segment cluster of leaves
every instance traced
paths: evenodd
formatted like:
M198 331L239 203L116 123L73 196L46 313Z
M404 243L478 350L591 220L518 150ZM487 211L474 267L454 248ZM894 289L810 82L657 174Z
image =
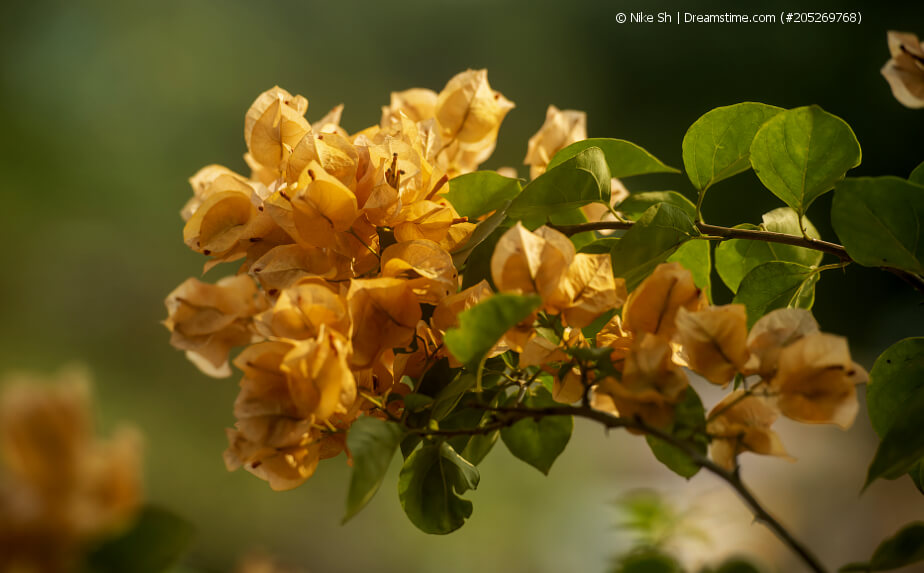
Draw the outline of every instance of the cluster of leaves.
M428 533L448 533L460 527L473 511L464 493L479 486L478 466L499 438L513 454L546 474L569 441L575 415L645 435L657 459L685 478L706 467L743 492L736 459L742 451L785 456L785 449L770 426L779 414L804 422L850 426L857 412L856 385L867 376L851 359L845 339L821 331L809 312L821 272L854 264L885 268L920 288L924 283L924 244L918 231L924 214L924 166L910 177L844 178L861 160L860 146L847 123L814 105L787 110L757 102L712 109L689 127L682 144L685 171L698 196L695 203L676 191L630 193L620 180L653 173L680 173L632 142L614 139L586 139L583 113L550 109L544 125L529 143L530 182L524 184L507 170L474 172L493 149L500 122L513 104L489 88L484 72L467 71L453 78L440 94L425 89L394 93L380 124L350 135L339 126L339 108L314 125L303 119L308 101L275 87L256 99L245 120L249 178L212 165L191 178L195 195L184 210L186 243L216 263L244 259L236 274L211 286L190 278L167 298L172 343L208 374L227 375L230 348L249 344L233 362L244 372L226 459L229 468L243 466L278 490L295 487L313 474L319 460L346 450L353 464L346 520L372 499L398 449L405 458L397 486L408 519ZM870 470L870 480L912 473L920 483L924 444L921 440L921 341L913 338L890 349L873 369L870 406L883 442ZM787 206L766 213L761 224L720 227L703 222L700 206L712 185L749 169ZM805 214L816 198L836 188L831 219L842 246L822 240ZM686 371L731 391L708 413ZM713 269L734 294L732 304L712 305ZM825 253L838 261L822 265Z

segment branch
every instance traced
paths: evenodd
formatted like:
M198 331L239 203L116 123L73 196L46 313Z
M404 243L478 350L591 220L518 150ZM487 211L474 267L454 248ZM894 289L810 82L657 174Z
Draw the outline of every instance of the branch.
M495 423L475 428L452 430L439 430L419 429L414 432L423 435L449 436L486 434L511 425L523 419L539 419L549 416L572 416L593 420L608 428L623 428L632 429L659 438L683 452L696 465L714 474L732 487L750 509L756 520L762 522L786 545L803 560L813 572L822 573L826 571L824 567L805 545L800 542L771 514L760 503L735 472L723 468L696 450L688 443L664 431L646 424L642 420L618 417L587 406L567 406L538 408L475 406L498 414L502 417Z
M735 239L752 240L790 245L818 251L838 257L844 263L854 262L843 246L834 243L812 238L768 231L729 228L698 222L695 226L704 234L717 238L721 241ZM582 232L606 230L627 230L632 228L635 223L631 221L605 221L601 222L592 222L573 225L548 225L569 236ZM924 278L906 271L889 267L879 267L897 276L920 292L924 294Z

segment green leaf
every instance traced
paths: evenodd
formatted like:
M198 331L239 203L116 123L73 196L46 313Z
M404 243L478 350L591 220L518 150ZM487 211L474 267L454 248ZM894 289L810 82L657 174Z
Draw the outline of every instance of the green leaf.
M861 265L878 267L882 266L902 269L913 273L924 274L924 233L920 232L924 224L924 185L918 185L899 178L891 177L851 178L838 184L833 203L831 218L834 229L850 256Z
M510 294L497 294L458 314L459 326L448 330L444 338L445 344L455 358L472 369L476 368L501 337L511 328L529 316L541 303L540 297L534 295L526 296Z
M917 391L896 414L894 420L882 439L869 468L864 489L878 478L896 479L912 469L924 456L924 392Z
M429 396L417 393L411 393L404 396L403 399L405 409L410 412L417 412L422 410L433 403L434 399Z
M192 541L195 529L189 522L166 510L148 504L143 508L134 524L126 531L117 537L105 541L89 553L85 559L84 570L88 573L160 573L170 568L188 548Z
M674 422L670 433L680 440L691 442L697 451L705 457L707 451L706 424L704 407L698 395L692 387L688 387L682 401L676 405ZM646 441L657 459L680 476L689 479L699 471L700 467L690 459L688 455L675 447L655 437L648 435Z
M647 209L632 228L616 244L611 252L614 276L625 278L627 288L631 291L661 263L665 261L686 241L699 235L690 216L679 208L667 203L659 203Z
M711 283L711 273L712 267L710 242L705 240L693 240L683 244L668 258L666 262L678 262L692 273L696 286L704 291L708 301L712 302Z
M683 569L676 559L669 555L655 548L651 547L638 549L622 557L613 569L614 573L682 573Z
M425 446L411 454L403 466L399 476L399 498L406 514L412 523L422 531L433 534L447 534L461 527L472 512L472 503L458 495L477 487L480 478L477 468L463 458L446 442Z
M506 177L492 171L478 171L449 179L449 190L444 196L461 216L476 218L505 206L507 202L516 197L521 191L520 180Z
M347 498L346 511L341 523L346 523L354 516L372 499L379 488L395 452L406 435L401 425L368 416L363 416L356 420L350 428L347 438L347 444L353 460L353 468Z
M502 440L513 455L547 475L553 463L564 450L570 439L573 427L573 418L569 416L545 416L537 420L529 418L520 420L511 426L502 429L500 433ZM537 386L524 398L523 405L529 408L538 408L560 406L552 397L551 393L543 386Z
M737 292L740 282L749 271L761 264L773 261L793 262L806 266L817 266L821 261L824 253L806 248L754 240L734 239L720 243L715 249L716 270L723 281L732 292ZM768 231L798 236L802 234L797 213L789 207L781 207L763 215L763 223L759 226L746 224L736 226L735 229L746 229ZM821 239L818 231L807 218L802 218L809 238Z
M760 573L760 569L755 565L741 558L731 558L722 563L714 573Z
M688 176L694 187L703 192L715 183L742 172L750 168L750 147L757 131L765 122L782 111L782 108L761 103L747 102L713 109L702 116L689 128L684 137L682 145L684 166Z
M911 400L914 395L924 391L924 336L902 340L891 346L878 357L870 372L866 395L867 407L871 424L878 435L882 437L886 435L902 409Z
M804 214L812 202L819 196L833 188L836 182L842 179L848 170L860 165L861 151L857 139L849 125L841 119L813 105L781 112L764 123L755 136L750 149L752 167L764 185L778 197L800 214Z
M924 162L921 162L912 172L909 177L909 181L920 185L924 185Z
M684 211L691 219L695 219L695 205L688 198L677 192L673 191L651 191L649 192L633 193L619 204L618 210L627 217L634 220L638 219L650 206L662 203L668 203Z
M814 301L814 288L818 278L818 270L795 263L774 261L759 265L750 271L741 281L733 302L743 304L747 307L748 327L771 310L788 307L810 309Z
M603 152L598 147L589 147L558 165L549 169L526 186L523 190L511 203L508 209L509 216L514 219L549 215L593 202L610 202L610 175Z
M924 522L918 522L910 523L893 536L883 541L875 551L869 563L851 563L838 570L843 573L848 572L862 572L891 570L924 561Z
M666 165L643 148L635 144L624 140L604 138L591 138L574 143L559 151L551 160L548 166L549 170L588 149L594 147L601 149L604 155L611 177L622 178L638 175L656 173L680 173L677 169Z

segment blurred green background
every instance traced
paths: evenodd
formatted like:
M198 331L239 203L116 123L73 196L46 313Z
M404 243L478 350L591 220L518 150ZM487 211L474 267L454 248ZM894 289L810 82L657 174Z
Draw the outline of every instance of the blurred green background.
M202 258L183 247L179 210L191 192L185 180L204 164L221 163L244 173L243 114L256 95L275 84L308 97L310 121L342 101L345 127L352 132L377 122L390 92L416 86L439 89L461 69L487 67L492 86L518 105L502 125L497 152L485 167L521 166L527 139L542 124L547 104L588 111L590 135L624 138L642 145L670 164L682 166L680 143L687 126L712 107L750 100L788 107L817 103L851 123L863 147L863 162L854 175L908 174L924 157L924 110L907 110L896 103L878 69L887 61L886 29L924 33L922 3L814 2L810 9L861 10L860 24L616 24L617 12L744 11L740 2L680 2L428 0L333 2L177 0L126 2L60 1L3 3L0 19L0 367L50 371L67 362L85 362L95 374L104 427L131 420L146 433L147 494L195 522L200 533L185 566L203 571L229 571L240 555L258 548L312 571L601 571L625 545L611 501L636 485L662 487L683 503L705 503L736 528L713 527L712 557L737 551L757 553L778 570L790 570L790 558L715 481L700 475L688 483L657 467L641 440L578 423L572 444L547 479L499 449L484 464L473 517L461 531L442 539L418 533L402 514L395 493L395 466L370 508L344 527L339 524L349 471L341 457L325 463L306 486L280 494L246 473L226 473L221 458L237 380L208 380L168 345L162 300L177 283L201 271ZM879 540L924 511L924 505L908 480L876 484L861 498L856 497L876 443L862 413L852 431L781 424L784 440L799 463L746 458L745 476L777 512L833 566L866 557ZM889 274L851 267L842 278L831 272L818 285L815 312L824 330L849 336L856 358L868 368L877 354L904 336L921 335L924 313L916 293ZM781 205L749 172L715 186L705 204L706 219L716 223L759 222L761 213ZM693 190L682 176L629 180L630 189ZM824 238L836 240L828 222L830 193L809 211ZM798 3L749 3L748 12L803 10Z

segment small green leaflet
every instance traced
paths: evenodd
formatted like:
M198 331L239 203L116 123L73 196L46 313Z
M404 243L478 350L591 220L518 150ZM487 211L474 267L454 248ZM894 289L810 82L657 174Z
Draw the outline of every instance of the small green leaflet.
M503 335L511 328L528 317L541 303L541 299L536 295L525 296L510 294L497 294L458 314L459 326L448 331L444 338L446 346L455 358L474 371Z

